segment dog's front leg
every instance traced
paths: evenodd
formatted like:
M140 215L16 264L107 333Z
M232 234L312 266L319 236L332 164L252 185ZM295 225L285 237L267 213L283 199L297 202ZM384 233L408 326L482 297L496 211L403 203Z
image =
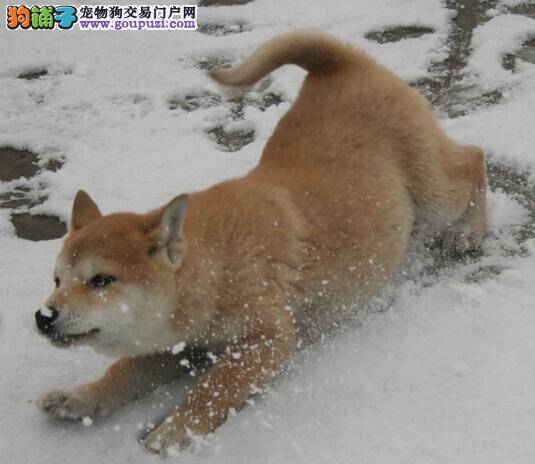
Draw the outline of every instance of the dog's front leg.
M51 391L37 400L37 404L40 409L52 416L71 419L77 419L87 416L92 417L105 415L113 410L167 382L179 377L183 371L178 364L178 360L169 353L162 353L153 355L122 358L112 365L101 379L93 383L86 384L69 391Z
M182 446L187 445L193 436L204 436L223 423L230 411L239 409L250 394L263 386L267 380L273 376L295 350L295 337L290 321L282 322L282 318L273 323L286 326L284 327L259 328L242 337L239 341L228 347L220 359L207 373L202 376L191 390L187 392L186 397L176 413L170 416L146 437L143 444L148 451L153 452L165 453L168 448L175 445Z

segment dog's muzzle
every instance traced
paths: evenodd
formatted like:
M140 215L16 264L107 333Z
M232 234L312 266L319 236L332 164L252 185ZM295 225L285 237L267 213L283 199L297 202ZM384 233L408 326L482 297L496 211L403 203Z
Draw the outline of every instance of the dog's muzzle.
M39 309L35 314L35 318L37 327L40 332L45 335L49 335L53 330L53 325L54 321L58 318L59 312L56 308L52 307L48 307L43 310Z

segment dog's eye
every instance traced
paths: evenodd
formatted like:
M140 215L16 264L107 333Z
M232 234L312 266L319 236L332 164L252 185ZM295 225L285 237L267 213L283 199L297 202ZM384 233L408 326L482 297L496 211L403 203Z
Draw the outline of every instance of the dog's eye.
M55 286L57 289L60 285L60 279L56 277L54 280Z
M90 279L89 283L92 288L102 288L107 286L116 280L116 278L112 276L101 274L97 274Z

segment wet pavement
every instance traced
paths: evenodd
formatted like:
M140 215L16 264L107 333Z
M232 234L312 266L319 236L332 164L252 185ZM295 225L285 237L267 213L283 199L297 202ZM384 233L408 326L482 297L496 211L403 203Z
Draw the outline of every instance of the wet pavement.
M222 36L242 33L251 29L247 24L238 22L225 24L223 23L216 22L212 23L205 23L199 24L198 28L198 32L209 35L218 36Z
M45 202L48 197L41 191L32 189L25 185L25 181L38 175L41 171L46 170L54 172L61 168L63 162L59 159L50 159L45 163L41 163L39 155L27 150L6 146L0 148L0 182L14 182L15 186L10 190L0 194L0 208L11 210L11 221L18 237L30 240L48 240L62 237L66 232L66 226L60 219L54 216L38 215L31 214L30 209Z
M380 31L372 31L364 36L368 39L382 44L392 42L396 42L404 39L417 38L435 31L431 28L412 26L400 26Z
M517 72L518 62L523 61L530 63L535 64L535 39L532 39L525 42L520 49L517 50L515 54L507 54L503 57L502 64L505 68L514 72Z
M207 108L219 105L222 101L222 97L218 94L207 92L203 92L199 94L189 94L182 97L178 96L174 97L168 99L168 109L173 110L179 108L185 111L190 112L200 108Z
M42 215L33 215L29 213L13 213L11 216L11 220L15 228L17 236L21 238L34 241L49 240L60 238L65 235L67 231L66 226L60 219L54 216Z
M37 164L38 162L38 157L36 154L24 149L19 149L12 147L0 147L0 181L7 182L23 177L30 178L37 174L39 168Z
M444 113L453 118L464 115L480 107L495 104L501 101L502 95L498 90L490 92L483 92L472 84L466 84L463 80L462 72L466 65L471 53L471 41L475 27L491 19L487 12L496 7L497 0L447 0L446 3L449 9L456 11L456 16L452 19L450 35L447 40L448 57L442 62L433 65L429 70L430 76L412 84L426 96L435 109Z
M510 9L511 13L524 15L532 18L535 19L535 2L532 1L534 0L526 0L525 2L517 6Z
M233 152L238 151L246 145L250 144L255 138L255 131L252 129L242 130L244 129L229 129L219 125L206 131L210 136L219 146L222 151Z

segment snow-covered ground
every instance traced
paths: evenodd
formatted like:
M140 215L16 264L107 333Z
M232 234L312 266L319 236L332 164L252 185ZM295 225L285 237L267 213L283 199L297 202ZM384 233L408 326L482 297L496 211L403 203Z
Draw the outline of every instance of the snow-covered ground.
M237 61L266 39L294 27L318 27L360 46L409 82L429 76L428 67L446 58L451 14L439 0L341 0L330 2L307 0L258 0L243 6L200 8L200 23L245 23L245 32L218 37L197 32L0 32L0 145L27 148L46 157L66 160L59 172L44 171L33 179L0 183L0 194L21 185L47 193L48 199L31 211L56 215L67 221L74 193L82 187L91 193L105 212L120 210L147 211L180 192L200 189L221 180L245 173L255 165L271 130L293 101L305 73L290 66L275 72L271 80L251 96L258 101L268 92L281 95L283 102L261 111L255 104L245 105L243 119L231 120L232 98L211 82L197 63L216 57ZM418 248L407 265L404 278L391 285L356 324L306 350L261 398L227 421L205 445L169 460L200 463L534 463L535 454L535 239L519 244L515 234L530 217L519 198L499 189L489 193L489 236L481 260L438 267L429 264L432 257ZM47 390L68 387L97 378L112 361L85 349L57 350L34 332L33 313L52 288L52 270L61 240L32 242L16 238L7 209L0 209L1 306L0 311L0 463L158 463L158 458L144 454L136 439L139 428L159 419L179 396L184 383L167 387L91 426L51 420L39 413L32 401ZM502 102L442 123L449 133L461 141L482 146L491 160L522 170L535 184L535 65L518 61L515 74L502 68L502 54L514 52L528 37L535 37L535 20L496 8L491 20L475 29L466 77L484 91L501 90ZM365 33L398 25L430 27L436 32L392 43L379 44L366 39ZM235 152L224 151L207 132L216 127L254 131L254 141ZM168 102L184 100L204 102L206 93L224 97L220 103L186 111ZM36 80L16 79L24 71L47 69L49 74Z

